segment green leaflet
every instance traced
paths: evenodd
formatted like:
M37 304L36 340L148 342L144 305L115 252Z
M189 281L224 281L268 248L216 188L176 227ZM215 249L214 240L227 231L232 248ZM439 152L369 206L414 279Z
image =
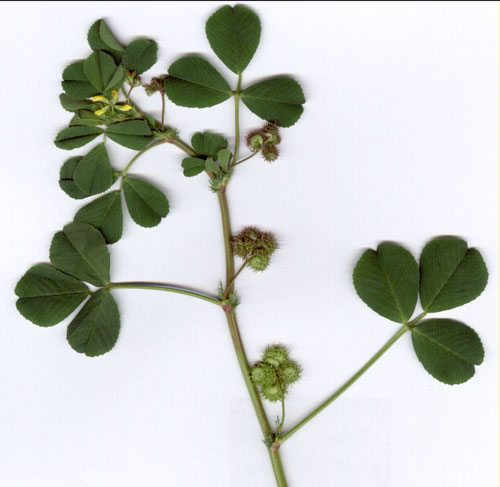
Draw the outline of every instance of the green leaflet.
M205 161L205 169L210 172L214 174L215 176L219 176L222 172L221 169L217 163L210 157L208 157Z
M131 42L126 48L123 57L122 63L131 72L135 71L137 74L141 74L148 70L156 63L158 47L155 41L143 39L138 39Z
M119 89L124 82L126 73L122 65L117 68L113 59L110 55L102 51L95 51L83 63L84 72L87 78L99 93L107 93L114 89Z
M113 124L106 129L106 135L115 142L121 145L134 150L142 150L152 141L152 132L147 122L140 120L132 120Z
M74 112L81 109L85 109L89 110L95 107L91 100L83 99L76 99L72 98L63 92L59 97L61 105L66 111Z
M64 227L63 231L56 233L53 238L50 249L50 261L56 268L76 278L90 283L96 286L105 286L109 283L110 277L110 256L103 236L97 229L86 223L75 222L69 224Z
M74 217L74 221L84 222L94 226L102 233L107 244L112 244L116 242L121 238L123 229L123 218L121 202L121 191L113 191L102 196L94 200L79 210Z
M182 164L183 170L184 168L183 174L187 177L191 177L195 176L199 174L205 170L205 160L198 158L188 157L183 159Z
M59 184L62 190L69 196L74 199L82 199L88 197L88 195L82 192L76 185L73 179L74 171L79 162L82 158L82 156L77 156L71 158L66 161L61 168L60 173L60 177Z
M54 142L57 147L66 150L71 150L85 145L90 142L103 133L103 130L97 127L89 126L76 126L63 129L57 135Z
M78 314L69 325L67 331L67 339L71 347L76 351L91 357L99 356L111 350L115 344L118 338L120 327L120 317L118 308L115 301L107 289L101 289L94 293Z
M232 94L231 88L226 81L211 64L202 58L197 56L186 56L174 62L169 69L169 76L165 79L164 84L165 92L170 100L176 104L184 107L201 108L213 106L218 104L230 98Z
M487 284L488 276L486 266L480 253L475 248L468 249L467 243L461 239L453 237L439 237L429 242L423 250L420 260L420 297L424 311L435 312L451 309L467 303L478 297L482 292Z
M70 127L77 126L96 126L103 125L103 121L98 117L91 111L87 110L77 110L75 114L71 120L69 125Z
M87 36L90 47L95 51L105 51L109 53L119 62L124 50L123 46L118 41L112 33L103 19L99 19L90 28Z
M227 148L228 142L225 138L219 135L215 135L209 132L197 132L192 136L191 143L194 150L198 155L202 156L211 157L216 159L220 150Z
M482 363L484 356L484 351L480 340L475 331L461 322L447 319L433 319L424 321L411 329L413 346L417 357L429 374L438 380L447 384L459 384L467 381L475 374L475 366Z
M76 166L73 173L73 179L76 185L81 192L87 195L93 195L101 193L107 190L113 183L113 170L111 166L108 154L104 142L93 148L90 152L81 159Z
M81 302L87 298L89 294L87 286L78 280L61 272L48 264L39 264L30 268L20 280L15 288L15 292L18 297L16 304L18 311L27 319L40 326L51 326L60 322L75 310Z
M227 171L229 167L229 163L232 156L231 152L227 149L223 149L218 152L217 159L221 167L224 172L228 172Z
M402 247L388 243L383 243L378 246L377 251L370 249L365 251L354 268L353 275L353 283L359 297L374 311L392 321L405 323L411 318L417 302L419 278L418 266L412 254Z
M282 127L289 127L295 124L300 117L303 111L302 105L305 101L304 95L302 89L298 83L291 78L283 76L266 80L255 84L244 90L241 94L241 98L244 104L254 113L261 118L270 122L275 122Z
M98 94L98 92L94 86L90 83L85 74L84 69L84 61L78 61L67 66L63 72L62 77L63 78L62 87L68 96L74 99L85 99Z
M223 63L232 71L237 74L241 74L247 66L254 55L260 41L261 29L260 21L257 15L249 9L242 6L224 6L216 11L206 22L206 34L212 49Z
M130 215L135 222L139 225L147 228L156 226L169 212L169 203L167 198L162 192L152 185L144 181L135 178L127 177L124 181L123 189L126 202Z

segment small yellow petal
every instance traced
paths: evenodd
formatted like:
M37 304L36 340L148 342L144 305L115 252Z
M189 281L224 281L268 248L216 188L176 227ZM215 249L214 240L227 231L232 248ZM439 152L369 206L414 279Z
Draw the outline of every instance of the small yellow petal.
M112 92L112 96L115 102L118 100L118 94L117 90L113 90Z
M121 111L125 112L130 110L133 108L129 105L126 104L122 105L117 105L116 108Z
M104 107L104 108L98 110L94 112L96 116L100 116L104 114L107 111L108 107Z
M92 102L108 102L109 104L109 100L105 97L101 95L97 95L99 96L95 96L92 98Z

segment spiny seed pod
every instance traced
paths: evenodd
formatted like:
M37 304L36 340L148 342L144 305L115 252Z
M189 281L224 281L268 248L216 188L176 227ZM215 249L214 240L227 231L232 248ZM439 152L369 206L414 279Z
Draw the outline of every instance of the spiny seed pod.
M246 140L246 144L250 150L255 151L260 150L264 144L265 140L263 135L258 131L252 131L247 135Z
M291 361L287 361L280 366L279 371L279 376L282 381L286 384L291 384L297 381L300 377L300 369L296 362Z
M274 236L269 232L264 232L254 227L245 227L240 233L232 238L232 245L234 254L242 258L250 258L254 256L270 257L277 247L277 242Z
M263 355L263 361L275 367L278 367L283 364L287 362L288 358L288 352L286 348L280 345L272 345L267 347Z
M259 386L264 387L270 386L276 383L277 377L276 371L273 366L260 362L254 366L251 373L251 377L254 383Z
M279 155L279 153L278 149L274 146L269 146L265 145L262 149L261 153L265 161L270 162L275 162Z
M273 146L280 143L281 139L278 126L274 123L270 122L264 126L261 132L266 138L265 145Z
M266 256L259 255L255 255L248 260L248 264L253 270L257 272L261 272L263 271L268 267L270 262L270 258Z
M278 384L274 384L276 385L266 386L261 388L262 394L268 401L273 402L281 401L283 399L286 392L282 386Z

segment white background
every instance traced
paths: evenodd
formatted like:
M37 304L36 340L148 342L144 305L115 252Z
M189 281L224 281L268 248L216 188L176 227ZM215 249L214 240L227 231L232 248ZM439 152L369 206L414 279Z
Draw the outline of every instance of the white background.
M351 280L352 268L363 249L386 239L403 243L417 256L428 239L441 234L459 235L481 250L491 273L485 293L471 304L439 315L459 319L476 328L483 341L487 357L471 382L451 388L432 379L416 360L408 335L336 403L283 446L282 455L290 486L494 487L498 485L498 3L249 3L262 18L261 46L244 75L243 87L270 74L293 74L302 84L307 100L301 121L283 132L282 157L272 166L256 158L240 167L228 192L235 231L251 223L276 232L281 245L268 271L260 275L246 273L237 280L242 300L238 313L249 360L256 361L267 343L284 342L304 368L303 380L292 388L287 404L287 426L293 425L344 381L396 331L397 325L375 314L356 297ZM144 78L165 72L169 64L186 51L202 53L234 84L235 78L210 51L203 24L219 3L39 2L1 4L0 29L2 80L2 254L0 350L0 484L6 487L273 486L272 472L234 355L222 312L213 305L181 296L143 291L115 291L122 317L122 330L114 351L94 360L75 353L65 342L65 323L48 329L33 326L16 312L13 288L20 277L32 264L47 260L51 236L69 222L82 203L68 198L58 187L58 170L68 156L86 153L87 147L66 154L51 142L71 117L59 105L60 74L66 65L89 54L85 36L92 21L103 16L124 44L142 34L158 41L160 61ZM126 216L123 240L111 247L113 279L179 282L212 292L225 271L217 203L203 176L185 179L179 166L183 155L168 145L144 155L133 171L157 182L171 200L171 213L160 226L149 230L137 226ZM180 108L167 103L168 119L188 141L194 131L212 129L233 139L232 102L202 110ZM113 164L121 169L133 153L110 143ZM244 133L262 123L244 107L240 117ZM137 99L158 116L159 97ZM268 407L272 419L279 411Z

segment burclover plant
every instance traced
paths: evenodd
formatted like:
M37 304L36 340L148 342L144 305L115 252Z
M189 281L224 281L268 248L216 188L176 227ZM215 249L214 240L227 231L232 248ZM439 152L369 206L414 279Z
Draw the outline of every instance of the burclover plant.
M278 160L283 128L294 125L302 114L305 97L299 84L288 76L278 76L243 87L242 74L254 55L260 41L261 27L257 14L242 6L224 6L216 11L206 22L206 34L212 50L236 77L235 88L204 58L194 55L182 57L169 66L168 73L156 76L146 84L141 77L157 61L157 45L153 40L137 39L123 47L103 20L96 21L89 30L88 39L92 52L85 60L72 63L63 72L61 105L72 114L69 126L58 133L54 143L63 150L78 149L100 138L100 142L83 155L73 155L61 165L60 188L75 200L96 197L77 212L73 221L54 235L50 248L50 263L35 265L21 278L16 288L18 310L26 318L39 326L48 327L60 322L84 303L67 328L67 340L75 351L94 357L109 352L117 341L120 328L120 314L112 293L123 288L150 289L183 294L219 306L225 315L239 366L261 429L261 438L268 450L277 486L288 486L280 456L281 446L361 377L397 340L409 331L417 358L433 377L446 384L460 384L471 378L483 360L483 348L476 332L463 323L450 319L424 319L427 314L448 310L470 302L481 294L487 283L487 269L479 252L457 237L435 237L423 248L419 264L409 251L397 244L386 242L364 252L354 268L353 283L358 296L378 314L401 325L395 335L346 382L297 424L285 428L285 402L301 375L301 368L284 345L268 345L257 364L249 365L239 331L235 311L239 301L235 287L238 274L249 268L258 273L268 268L279 245L272 233L250 225L235 234L231 228L227 191L241 164L260 154L265 161L273 163ZM164 144L174 145L186 155L181 164L186 177L204 174L220 205L225 253L225 277L217 293L212 294L177 285L146 282L112 282L110 274L110 254L107 246L120 241L123 228L122 193L131 219L142 227L155 227L169 214L168 198L155 186L128 173L131 167L146 152ZM165 120L165 97L175 104L191 108L207 108L234 98L235 144L230 148L226 138L208 131L194 133L189 144L183 141L174 127ZM240 101L264 122L246 136L247 155L241 156L239 120ZM135 89L159 98L162 108L160 121L143 111L131 98ZM122 171L113 169L106 146L115 142L136 152ZM273 428L261 400L280 403L282 412ZM419 295L423 311L413 318ZM235 256L242 260L236 271ZM98 288L91 292L86 283Z

